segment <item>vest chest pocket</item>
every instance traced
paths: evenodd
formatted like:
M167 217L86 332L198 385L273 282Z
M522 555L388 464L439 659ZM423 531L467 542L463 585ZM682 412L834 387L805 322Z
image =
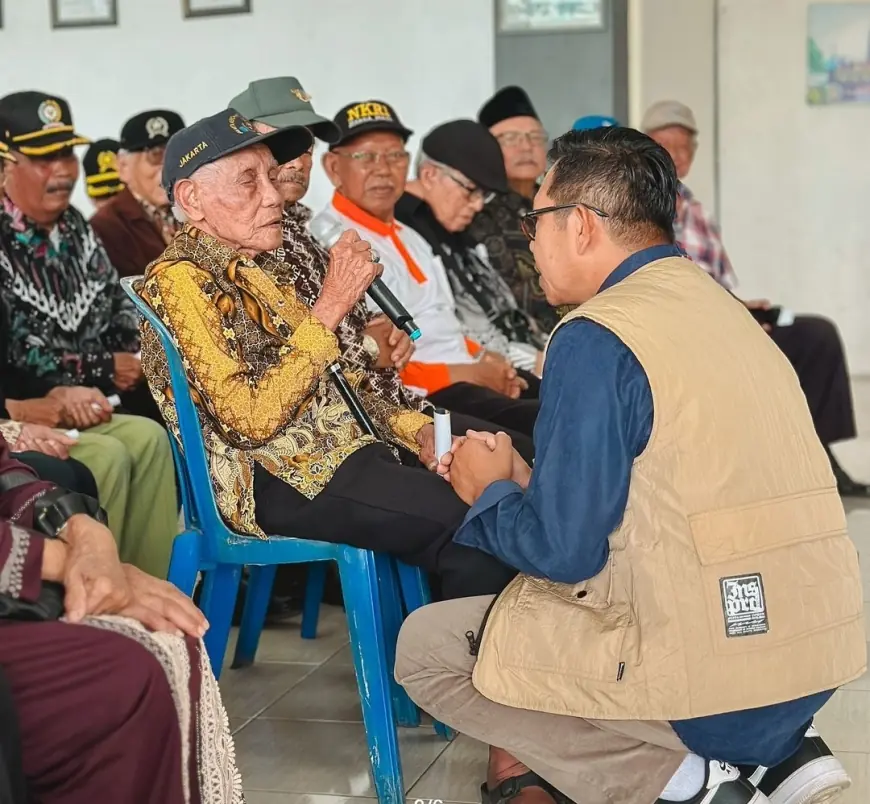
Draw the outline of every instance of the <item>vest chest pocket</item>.
M719 654L736 655L787 644L829 630L860 615L861 606L854 549L845 533L841 503L834 490L787 497L750 506L707 513L690 517L690 527L700 566L686 569L686 579L698 572L699 593L706 604L712 648Z
M484 638L482 650L487 650L487 642L494 640L504 665L545 671L566 678L576 677L616 683L620 680L627 664L626 653L636 654L626 646L636 642L634 619L628 593L619 569L625 555L618 551L616 561L612 552L601 573L586 582L570 585L524 576L506 606L495 609Z

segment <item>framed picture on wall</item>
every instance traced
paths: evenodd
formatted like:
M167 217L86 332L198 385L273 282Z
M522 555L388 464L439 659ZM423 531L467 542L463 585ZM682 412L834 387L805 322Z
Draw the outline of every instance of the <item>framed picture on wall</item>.
M808 6L807 59L807 102L811 105L821 105L856 103L870 103L870 23L870 2L857 3L813 3Z
M183 0L184 17L189 18L251 12L252 0Z
M53 28L111 26L118 24L117 0L51 0L51 24Z
M606 0L496 0L497 16L497 29L499 33L535 33L581 31L600 31L606 28Z

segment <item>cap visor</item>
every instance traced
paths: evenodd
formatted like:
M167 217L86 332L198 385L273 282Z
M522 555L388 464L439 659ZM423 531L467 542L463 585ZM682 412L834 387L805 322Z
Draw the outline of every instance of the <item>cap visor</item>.
M274 126L279 129L294 126L303 126L311 130L314 136L328 143L335 143L340 139L341 131L333 121L309 111L304 110L256 117L255 120Z
M303 126L293 126L283 128L245 140L232 148L224 151L216 158L202 163L206 164L229 155L258 144L263 144L268 147L279 164L283 164L295 160L309 149L313 143L313 138L311 132Z
M413 135L413 131L399 124L383 121L375 121L370 123L365 123L357 126L351 130L339 140L331 145L341 145L363 134L375 131L382 131L393 132L399 134L405 142Z
M86 145L91 144L91 140L76 134L66 134L64 138L50 143L45 143L37 146L25 145L16 145L15 149L25 156L37 157L44 156L75 146Z

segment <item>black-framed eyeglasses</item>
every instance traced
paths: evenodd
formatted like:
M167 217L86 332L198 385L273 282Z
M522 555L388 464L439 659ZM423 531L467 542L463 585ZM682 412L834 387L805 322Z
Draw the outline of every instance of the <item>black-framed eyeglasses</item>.
M485 205L496 195L492 192L486 191L479 187L475 186L470 186L446 169L442 169L442 173L465 191L470 201L474 201L478 199L482 200Z
M537 219L541 215L557 211L576 208L581 206L586 208L601 218L608 218L609 214L598 208L583 202L557 205L536 209L524 214L520 219L521 229L530 242L535 240L536 233Z

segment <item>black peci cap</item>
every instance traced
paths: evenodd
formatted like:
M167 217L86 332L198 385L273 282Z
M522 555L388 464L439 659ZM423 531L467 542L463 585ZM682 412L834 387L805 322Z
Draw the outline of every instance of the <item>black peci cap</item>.
M482 106L478 114L478 121L488 129L506 119L524 116L540 119L527 93L521 88L517 86L509 86L498 91Z
M496 138L481 124L471 120L459 119L440 125L434 129L423 139L421 149L423 154L433 160L459 171L481 188L488 191L506 192L509 190L502 151Z
M334 118L334 122L341 133L338 141L331 146L340 145L357 136L371 131L391 131L400 135L405 142L414 133L402 124L392 107L381 101L369 100L349 104L342 108Z
M118 194L124 190L125 186L121 180L118 171L117 155L120 147L118 141L107 138L103 138L92 143L86 152L82 161L86 179L86 190L89 198L103 198Z
M167 145L163 166L162 185L173 202L173 187L178 180L190 177L197 169L231 154L260 143L267 145L279 164L284 164L298 158L312 146L313 138L309 130L301 126L288 127L265 134L256 133L252 122L241 115L234 109L229 108L186 127L171 137Z
M173 135L184 128L185 124L182 118L178 113L168 110L149 110L138 114L130 118L123 126L120 137L120 146L122 150L135 152L166 144Z
M69 103L63 98L39 91L23 91L10 94L0 99L0 115L3 119L5 140L10 148L30 157L47 156L73 146L89 144L90 140L75 133Z

